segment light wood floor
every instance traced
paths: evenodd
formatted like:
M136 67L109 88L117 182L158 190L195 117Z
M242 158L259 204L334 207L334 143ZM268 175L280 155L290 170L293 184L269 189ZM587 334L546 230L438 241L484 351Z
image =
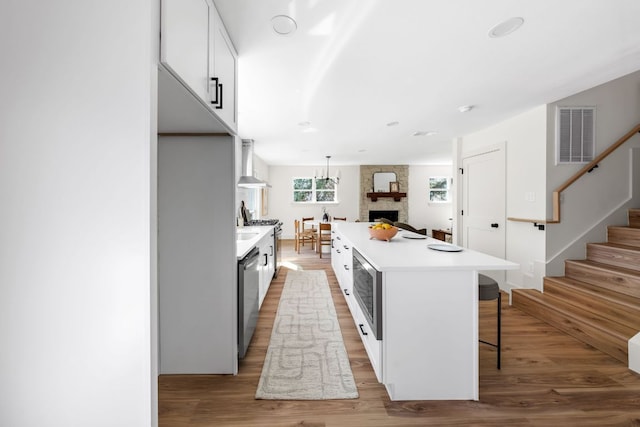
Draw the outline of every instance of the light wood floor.
M503 347L502 370L496 370L494 348L480 344L480 401L390 401L383 386L377 382L330 265L330 255L321 259L307 247L302 248L300 256L293 252L293 241L284 241L283 260L293 268L326 270L360 398L352 400L310 401L271 401L253 399L256 389L287 270L283 268L272 284L262 308L256 332L246 357L240 363L239 376L217 375L161 376L159 380L159 418L161 427L190 426L490 426L640 426L640 376L627 369L621 362L574 339L508 305L508 298L503 297ZM495 339L495 301L480 302L480 336L488 340Z

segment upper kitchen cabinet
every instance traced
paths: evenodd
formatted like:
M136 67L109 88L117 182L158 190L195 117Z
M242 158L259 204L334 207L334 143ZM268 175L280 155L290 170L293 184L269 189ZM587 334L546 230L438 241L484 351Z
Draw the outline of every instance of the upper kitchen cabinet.
M236 88L237 70L237 55L215 6L211 0L161 0L161 47L159 81L159 132L222 132L236 134L237 128Z
M211 92L214 92L216 83L218 85L217 92L213 94L212 104L225 123L237 130L236 86L237 68L237 54L221 19L214 5L211 9L210 21L214 24L211 38L213 49L211 68L213 71L211 79Z

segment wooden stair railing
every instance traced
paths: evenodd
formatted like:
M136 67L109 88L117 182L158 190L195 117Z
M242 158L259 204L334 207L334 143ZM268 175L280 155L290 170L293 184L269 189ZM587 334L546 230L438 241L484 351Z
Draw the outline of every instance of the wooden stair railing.
M571 177L562 185L557 188L552 194L553 210L553 219L530 219L510 217L506 218L511 221L534 223L534 225L543 224L551 224L560 223L560 194L581 177L599 166L597 165L610 154L631 138L631 137L640 132L640 123L626 134L581 169Z

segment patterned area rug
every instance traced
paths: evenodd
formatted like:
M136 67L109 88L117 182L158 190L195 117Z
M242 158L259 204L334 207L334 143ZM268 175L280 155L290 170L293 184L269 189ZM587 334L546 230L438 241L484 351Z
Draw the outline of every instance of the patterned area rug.
M359 397L352 373L344 344L325 272L321 270L301 271L289 270L286 278L255 399L292 400L310 400L351 399Z

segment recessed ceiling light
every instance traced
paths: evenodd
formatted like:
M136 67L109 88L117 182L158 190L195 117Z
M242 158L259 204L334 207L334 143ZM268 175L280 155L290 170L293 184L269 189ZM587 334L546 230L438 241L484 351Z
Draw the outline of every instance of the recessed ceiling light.
M392 127L395 126L396 126L400 123L397 121L394 121L387 123L386 126Z
M432 131L417 131L413 133L412 136L432 136L436 134L436 132Z
M285 15L275 15L271 20L272 27L275 32L280 35L287 35L291 34L296 31L297 27L297 23L292 17Z
M524 19L520 17L513 17L502 22L496 25L489 30L488 35L491 38L496 38L503 37L515 31L523 25Z
M311 122L309 121L303 121L298 123L299 126L306 127L311 125Z
M318 129L312 127L308 127L304 129L301 131L304 133L313 133L318 132Z
M463 105L465 106L460 106L458 109L459 112L464 113L471 111L474 107L475 106L469 105Z

